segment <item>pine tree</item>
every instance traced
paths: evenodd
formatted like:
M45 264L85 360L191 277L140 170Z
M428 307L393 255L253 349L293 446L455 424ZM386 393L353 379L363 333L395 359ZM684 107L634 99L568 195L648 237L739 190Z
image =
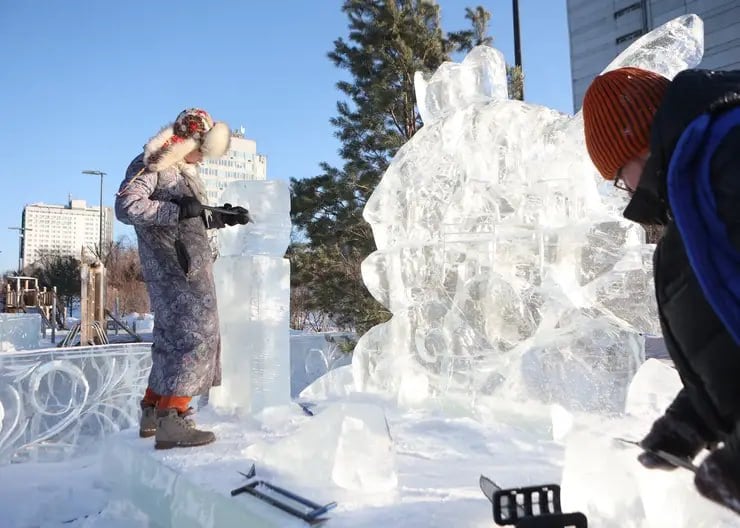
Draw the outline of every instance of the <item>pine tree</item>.
M342 8L349 18L349 37L336 39L329 57L336 66L350 74L352 81L340 81L337 86L347 99L337 103L337 116L331 120L341 144L340 154L345 164L340 168L322 164L320 174L313 178L291 181L292 219L297 232L289 252L292 265L292 286L296 293L293 305L308 313L313 311L325 314L338 326L353 329L360 333L387 319L390 313L370 296L363 283L360 271L361 262L375 249L371 228L362 217L363 208L398 149L418 131L422 124L415 102L413 78L416 71L433 72L455 52L468 50L478 44L490 44L486 29L491 15L482 7L465 10L473 29L447 34L441 28L439 6L431 0L346 0Z

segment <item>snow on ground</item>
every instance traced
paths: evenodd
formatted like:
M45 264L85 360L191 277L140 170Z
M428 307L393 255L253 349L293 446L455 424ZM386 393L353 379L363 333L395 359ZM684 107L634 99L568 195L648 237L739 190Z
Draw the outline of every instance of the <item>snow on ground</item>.
M639 438L676 391L677 377L670 365L651 359L635 377L628 401L628 414L618 416L574 415L559 408L535 403L519 404L497 400L482 401L473 408L435 401L417 409L403 409L379 396L364 394L335 395L313 406L314 416L306 416L298 405L269 409L252 418L221 417L207 408L197 414L198 423L215 431L219 440L210 446L188 450L154 451L151 439L139 439L133 429L116 436L113 449L125 448L131 457L175 469L203 489L217 492L227 500L242 501L244 497L229 497L228 491L246 482L237 472L246 471L255 459L259 477L286 487L320 503L336 500L339 504L327 526L362 528L378 526L413 528L476 528L493 526L491 507L478 488L478 476L485 473L504 488L552 482L563 484L563 511L586 511L592 527L648 528L689 527L726 528L740 525L740 518L698 497L687 471L659 472L643 470L635 460L637 449L614 441L614 437ZM114 483L125 472L105 471L111 464L101 464L101 453L58 464L25 464L0 467L0 527L155 528L143 513L114 495ZM382 451L390 445L392 452L386 457ZM354 420L337 419L354 414ZM347 431L346 424L359 426Z
M394 444L398 485L388 493L359 493L335 488L325 493L312 487L311 482L319 470L306 460L302 478L278 472L257 464L258 474L278 484L289 482L288 487L314 500L337 500L340 506L332 513L332 526L370 527L378 525L416 527L445 526L474 527L492 525L491 508L477 486L480 473L488 473L502 485L521 485L559 479L562 447L546 440L547 431L541 429L542 422L487 426L468 416L455 417L435 410L404 411L386 407L389 425ZM0 467L0 510L8 527L58 527L149 526L145 518L131 506L120 502L109 503L110 486L102 469L98 455L56 464L28 464ZM252 442L277 443L300 424L311 420L296 406L290 409L278 409L261 421L219 417L208 411L200 412L200 423L213 427L220 440L216 444L196 450L153 451L152 440L136 439L134 430L122 433L142 451L166 462L175 459L197 474L196 479L204 487L213 486L228 490L244 482L237 471L247 471L250 462L241 451ZM304 447L306 454L315 454L320 447L308 445ZM378 399L362 397L362 402L386 405ZM324 410L317 406L317 415Z

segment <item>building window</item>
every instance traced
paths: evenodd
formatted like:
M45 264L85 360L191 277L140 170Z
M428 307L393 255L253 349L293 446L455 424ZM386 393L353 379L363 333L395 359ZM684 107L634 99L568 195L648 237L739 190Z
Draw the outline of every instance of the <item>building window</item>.
M614 18L615 20L633 11L635 11L641 8L641 2L636 2L629 5L615 12L614 13Z
M642 30L638 30L625 34L616 38L616 44L620 44L634 39L643 35L643 31Z

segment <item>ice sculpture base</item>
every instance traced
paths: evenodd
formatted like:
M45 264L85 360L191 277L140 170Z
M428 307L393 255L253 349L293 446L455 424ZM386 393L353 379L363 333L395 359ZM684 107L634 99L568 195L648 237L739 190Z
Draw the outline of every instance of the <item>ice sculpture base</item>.
M416 410L409 412L393 407L384 407L395 452L395 464L398 481L391 490L363 484L362 489L343 488L318 474L317 468L324 446L314 442L286 453L295 463L280 467L257 454L246 454L250 446L267 445L274 456L284 441L300 436L304 438L323 423L330 423L347 403L359 410L358 404L382 405L382 400L365 394L328 402L315 402L314 417L306 416L297 404L272 408L250 419L219 415L207 408L194 415L198 426L215 431L218 440L213 444L194 449L153 450L153 439L139 439L134 431L121 433L109 440L101 472L109 478L114 500L128 502L150 518L150 527L209 528L232 526L267 527L273 526L306 528L304 524L246 495L230 496L230 491L247 482L237 471L245 472L255 462L258 477L295 492L318 503L337 502L339 506L330 513L328 526L402 526L410 516L420 519L434 519L434 525L467 528L491 525L491 512L478 488L478 478L481 472L491 475L502 487L559 481L562 449L548 438L549 420L535 416L529 407L504 415L506 408L493 410L500 421L486 424L464 417L442 417L435 411ZM345 458L345 464L359 471L364 461L355 466ZM335 461L341 458L340 450L335 450ZM503 421L503 415L512 418L514 422Z
M180 528L215 528L229 526L247 526L257 528L284 527L305 527L304 523L246 494L231 498L230 490L241 486L245 481L235 470L248 471L246 460L235 462L234 457L224 456L232 453L230 445L225 447L223 438L216 444L198 449L196 458L192 449L174 450L170 452L161 452L153 450L153 441L140 439L136 431L127 431L110 440L105 454L103 471L105 475L116 475L110 484L114 497L131 503L149 518L150 526L161 528L176 526ZM245 441L235 452L235 456L247 445Z
M211 389L210 404L222 411L243 414L259 411L269 406L284 404L290 402L290 353L289 330L290 264L287 259L265 255L221 256L214 265L214 275L216 283L222 345L222 365L223 375L222 386Z

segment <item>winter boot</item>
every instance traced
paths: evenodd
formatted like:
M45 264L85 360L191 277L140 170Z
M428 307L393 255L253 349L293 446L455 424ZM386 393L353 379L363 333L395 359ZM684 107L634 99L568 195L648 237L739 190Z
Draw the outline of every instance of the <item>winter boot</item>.
M139 434L141 438L148 438L155 435L157 427L157 413L155 405L143 402L140 403L142 412L141 414Z
M726 441L723 447L714 451L707 456L700 465L694 479L694 483L699 493L706 498L730 509L740 515L740 440L739 436L740 432L736 430L734 434Z
M709 442L696 429L692 424L681 420L672 414L666 414L655 421L650 431L639 444L645 451L638 456L638 461L647 468L654 469L672 470L677 468L653 452L662 451L691 462L701 450L707 447Z
M191 447L205 445L215 441L215 436L212 432L200 430L195 427L195 423L186 417L193 412L189 409L182 413L175 409L159 409L157 412L157 423L155 439L155 449L168 449L176 447Z

